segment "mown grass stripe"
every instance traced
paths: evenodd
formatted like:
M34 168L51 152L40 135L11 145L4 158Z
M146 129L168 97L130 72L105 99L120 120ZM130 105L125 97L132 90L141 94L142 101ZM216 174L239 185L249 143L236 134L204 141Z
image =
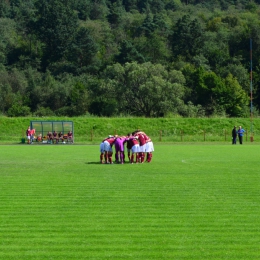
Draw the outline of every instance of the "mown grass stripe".
M0 259L63 259L201 259L260 259L259 247L260 237L259 167L260 161L256 157L258 146L249 146L239 147L219 145L207 146L192 145L190 146L157 146L152 163L139 165L98 165L99 158L98 147L86 146L55 147L7 146L6 151L0 150L1 161L0 184ZM50 160L50 154L55 156L55 160Z

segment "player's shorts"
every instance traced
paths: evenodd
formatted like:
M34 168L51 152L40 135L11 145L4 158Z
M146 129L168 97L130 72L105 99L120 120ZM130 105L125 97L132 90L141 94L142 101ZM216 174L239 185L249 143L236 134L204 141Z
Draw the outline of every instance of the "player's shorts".
M31 136L27 136L27 139L30 140L31 138Z
M151 141L147 143L146 144L146 148L145 152L153 152L154 150L154 146L152 141Z
M103 141L100 145L100 153L104 153L104 144Z
M138 153L139 151L139 144L134 145L131 149L133 154L134 153Z
M146 144L141 146L139 144L139 152L145 152L146 150Z
M104 151L107 152L113 152L112 148L109 142L105 141L103 142L104 146Z

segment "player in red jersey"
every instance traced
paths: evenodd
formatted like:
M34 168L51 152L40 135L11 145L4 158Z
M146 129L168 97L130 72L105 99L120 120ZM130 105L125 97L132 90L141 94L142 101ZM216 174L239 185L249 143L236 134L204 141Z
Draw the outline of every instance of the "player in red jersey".
M154 146L152 141L149 136L145 135L146 143L146 149L147 157L146 161L150 163L152 159L152 154L153 156L152 152L154 151Z
M104 142L102 141L100 145L100 162L101 164L106 163L103 161L104 157L104 152L105 154L104 147Z
M113 164L112 160L112 156L113 152L112 147L114 143L116 138L113 136L109 135L104 141L103 139L104 147L104 152L105 160L106 164L111 163L109 164Z
M134 162L138 163L139 161L139 142L137 137L132 135L127 138L127 139L129 146L132 152L131 159L132 160L130 160L133 165L135 154L136 156L136 161Z
M134 132L133 135L137 137L139 141L139 162L143 163L144 161L146 149L146 144L145 133L138 130Z

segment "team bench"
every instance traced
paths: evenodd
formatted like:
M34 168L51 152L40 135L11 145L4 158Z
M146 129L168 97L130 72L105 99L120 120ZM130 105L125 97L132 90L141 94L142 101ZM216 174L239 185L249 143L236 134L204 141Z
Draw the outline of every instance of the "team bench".
M38 120L40 121L30 121L30 127L31 129L35 129L36 135L33 139L32 141L35 143L50 144L59 144L74 143L74 126L72 121L44 121ZM57 132L57 137L53 136L53 132ZM58 133L62 133L62 137L58 137ZM63 134L64 133L69 133L67 134Z

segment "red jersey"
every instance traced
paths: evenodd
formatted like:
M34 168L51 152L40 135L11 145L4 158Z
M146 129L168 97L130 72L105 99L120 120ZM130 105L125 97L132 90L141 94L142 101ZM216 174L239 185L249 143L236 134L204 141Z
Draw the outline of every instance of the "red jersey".
M145 134L141 132L137 132L139 133L136 133L136 135L138 138L140 146L142 146L146 144Z
M134 137L130 137L128 140L127 144L127 148L130 149L135 145L139 144L138 140Z
M26 134L27 136L31 136L31 130L29 129L27 129Z
M145 135L145 137L146 143L151 142L151 140L149 136Z
M106 141L112 146L114 143L116 138L114 137L108 137L110 138L105 138L107 139L103 140L103 142Z

